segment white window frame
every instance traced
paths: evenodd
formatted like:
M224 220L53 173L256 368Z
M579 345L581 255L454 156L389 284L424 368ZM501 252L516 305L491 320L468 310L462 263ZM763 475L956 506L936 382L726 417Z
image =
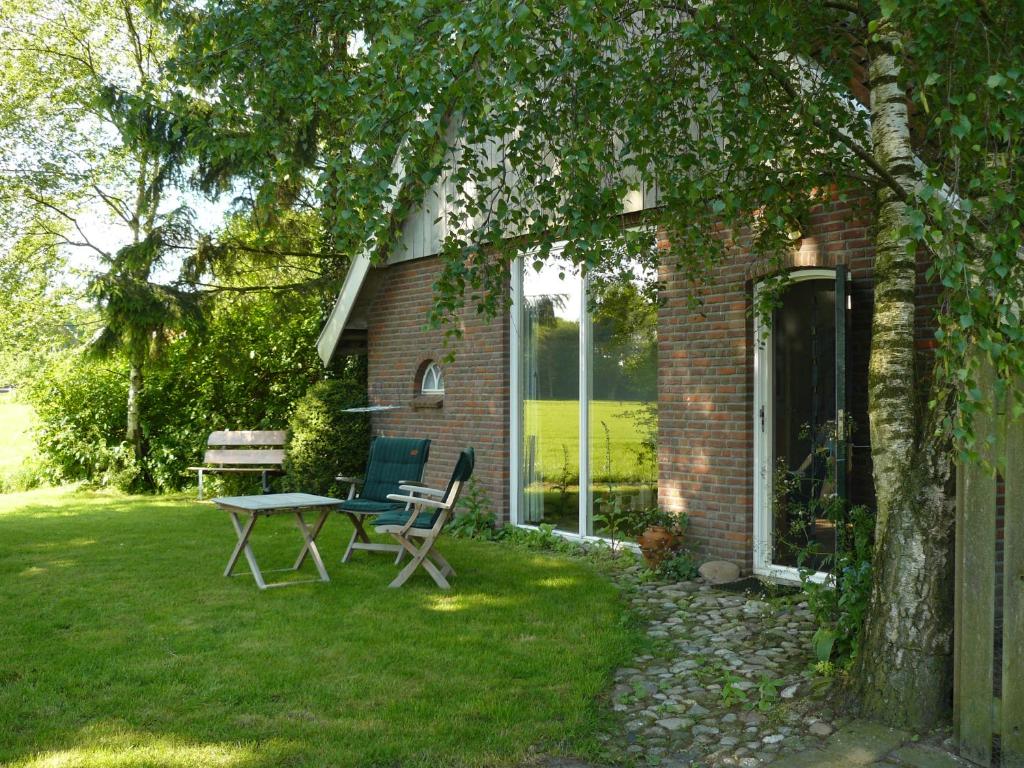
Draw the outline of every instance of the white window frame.
M774 363L772 329L755 311L753 324L754 362L754 403L753 416L754 454L753 487L754 511L753 573L781 583L800 584L799 569L772 563L772 447L774 443L772 389L774 378ZM797 269L788 275L789 282L795 283L813 280L836 280L836 270L832 268ZM832 578L829 573L817 572L810 577L812 581L822 583ZM764 286L764 280L754 285L754 303L756 307Z
M424 370L420 384L420 394L425 395L443 395L445 391L444 378L443 371L437 362L431 361Z
M510 522L517 526L534 530L538 527L523 522L521 515L522 436L523 432L522 415L523 370L522 361L523 284L524 257L520 256L512 263L510 322L510 468ZM591 322L587 311L589 278L575 275L572 279L579 281L581 291L579 347L579 457L579 474L578 533L555 530L558 535L577 540L608 541L592 535L592 522L588 515L591 498L591 479L589 433L590 374L592 365ZM558 256L566 244L559 243L552 248L551 255Z

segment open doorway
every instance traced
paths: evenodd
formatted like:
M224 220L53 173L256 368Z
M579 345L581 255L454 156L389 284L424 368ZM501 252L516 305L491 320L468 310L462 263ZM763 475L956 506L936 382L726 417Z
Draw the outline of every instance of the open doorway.
M845 378L846 278L845 269L807 269L792 273L768 324L755 320L754 498L755 504L754 571L758 574L784 580L798 579L798 565L819 571L836 549L836 528L826 512L836 498L845 498Z

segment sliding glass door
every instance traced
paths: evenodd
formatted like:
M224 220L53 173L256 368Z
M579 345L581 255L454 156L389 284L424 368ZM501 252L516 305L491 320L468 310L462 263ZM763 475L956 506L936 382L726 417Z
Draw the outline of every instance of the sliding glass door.
M591 353L589 400L590 533L600 536L615 535L626 518L657 504L657 308L655 286L656 274L637 263L626 261L614 275L595 275L588 282L588 305L590 325Z
M625 517L657 502L656 438L657 312L653 272L626 260L615 275L582 275L565 260L553 259L537 270L532 263L518 264L513 278L511 407L513 420L512 471L513 522L528 525L548 524L567 534L608 536Z
M540 271L529 267L522 271L522 298L520 310L521 399L517 406L521 413L522 433L522 486L519 492L521 503L520 523L551 524L564 531L578 533L580 518L580 338L583 303L583 281L570 264L560 260L546 263Z

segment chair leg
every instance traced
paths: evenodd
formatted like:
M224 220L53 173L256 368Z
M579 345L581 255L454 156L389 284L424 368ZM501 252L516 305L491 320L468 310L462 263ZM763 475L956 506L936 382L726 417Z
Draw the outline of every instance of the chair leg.
M410 552L412 559L390 584L391 589L401 587L413 574L421 564L438 586L444 589L449 589L450 585L445 576L428 557L434 540L430 539L426 540L422 546L418 548L405 538L396 534L394 536L405 550Z
M353 533L342 559L342 563L348 563L355 544L360 541L366 543L370 542L369 536L365 530L363 522L360 516L349 512L345 512L353 526Z
M442 555L437 550L432 548L428 554L428 557L433 560L436 565L440 568L442 573L446 576L452 576L457 575L454 569Z

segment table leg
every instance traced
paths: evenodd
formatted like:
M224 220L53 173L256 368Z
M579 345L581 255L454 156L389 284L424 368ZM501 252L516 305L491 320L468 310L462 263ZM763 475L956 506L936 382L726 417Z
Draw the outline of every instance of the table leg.
M298 528L304 539L304 551L308 553L312 558L322 581L327 582L330 580L315 543L315 535L312 535L303 518L301 510L295 510L296 523ZM318 531L322 526L324 521L330 510L324 510L314 527Z
M239 521L237 513L229 509L229 516L238 536L239 540L234 549L224 573L226 577L231 575L240 554L244 552L252 574L260 589L266 589L266 585L259 568L252 550L248 542L258 515L251 515L244 528Z
M311 530L311 538L315 541L332 510L330 509L324 509ZM304 544L293 566L293 570L297 570L301 568L308 553L308 547Z
M363 516L348 512L345 513L352 523L354 530L342 559L342 563L347 563L356 543L357 542L370 543L370 538L363 526Z

